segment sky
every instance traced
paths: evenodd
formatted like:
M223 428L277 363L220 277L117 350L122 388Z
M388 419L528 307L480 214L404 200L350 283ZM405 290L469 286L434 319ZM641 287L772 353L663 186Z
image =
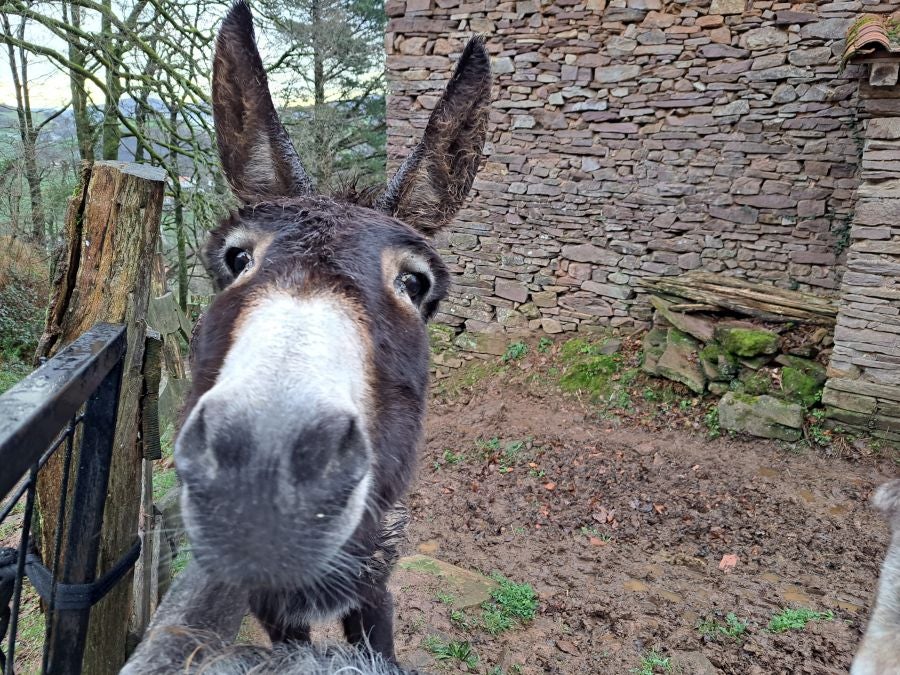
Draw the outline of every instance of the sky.
M68 75L46 57L31 54L29 58L29 79L32 108L46 108L55 109L68 103L71 98ZM0 104L9 107L15 107L15 93L10 73L7 47L3 44L0 50ZM26 40L61 52L66 53L65 43L51 32L41 26L30 23L26 29ZM52 10L53 3L45 2L39 4L39 10L43 13L52 13L61 18L60 13ZM268 45L264 33L256 32L260 49L265 55ZM104 99L94 86L91 92L94 104L102 104ZM218 8L215 12L209 11L209 24L219 21L220 12ZM199 82L201 89L208 90L209 82ZM15 32L18 17L10 17ZM89 24L82 28L88 30L100 28ZM278 82L274 81L273 89L277 88ZM132 2L117 3L127 6Z

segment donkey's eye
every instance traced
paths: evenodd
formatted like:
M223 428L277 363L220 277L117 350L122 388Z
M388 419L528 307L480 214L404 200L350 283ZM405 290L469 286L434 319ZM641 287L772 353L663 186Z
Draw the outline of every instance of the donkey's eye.
M399 275L395 282L399 291L407 295L412 302L418 306L424 299L427 295L430 285L430 281L426 275L420 273L410 272L404 272Z
M247 251L243 249L232 247L227 250L225 254L225 262L227 266L235 276L239 275L246 269L252 266L253 262L251 254Z

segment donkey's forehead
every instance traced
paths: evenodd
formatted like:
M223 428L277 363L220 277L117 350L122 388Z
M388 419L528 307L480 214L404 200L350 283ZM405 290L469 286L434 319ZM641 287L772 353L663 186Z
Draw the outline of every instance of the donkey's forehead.
M215 235L224 243L236 238L239 232L251 236L258 233L266 233L281 241L294 243L309 248L333 243L337 240L361 239L370 242L381 240L384 245L403 245L430 251L431 247L426 238L413 228L398 220L373 209L343 203L320 197L287 199L244 206L234 213L217 228Z

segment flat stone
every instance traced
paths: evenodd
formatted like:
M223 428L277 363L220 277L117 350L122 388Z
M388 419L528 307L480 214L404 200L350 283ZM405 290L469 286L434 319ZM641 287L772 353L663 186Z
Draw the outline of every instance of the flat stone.
M524 284L518 282L500 278L496 278L494 293L499 297L511 300L514 302L523 303L528 299L528 290Z
M463 332L454 341L455 346L464 351L497 356L501 356L505 353L507 346L507 339L505 335L498 333L479 333Z
M542 291L540 292L535 292L531 294L531 302L537 307L553 307L557 306L557 293L553 291Z
M833 57L830 47L817 47L806 49L797 49L791 50L788 54L788 61L793 65L802 67L827 64Z
M584 290L595 293L602 296L620 299L629 299L635 296L634 290L628 286L624 286L613 284L607 284L591 281L584 281L581 287Z
M575 245L567 245L562 247L562 257L571 260L578 262L588 262L612 266L616 266L621 259L622 255L606 249L602 249L591 244L579 244Z
M443 592L453 597L453 608L460 610L478 606L491 599L491 592L500 586L492 579L483 575L422 554L417 554L400 558L397 565L399 574L406 576L419 577L419 583L428 579L438 579Z
M740 115L749 113L750 109L749 101L741 99L741 100L733 101L727 104L713 107L712 114L715 117L721 116Z
M843 391L831 388L827 384L823 392L822 401L823 404L832 406L846 410L868 414L874 412L878 406L878 401L875 397Z
M749 50L759 50L783 46L787 43L788 37L787 31L782 30L771 26L767 26L750 30L743 34L742 42Z
M512 58L508 57L495 57L492 62L492 72L495 74L509 74L515 72L515 66Z
M746 0L713 0L710 7L709 12L710 15L727 15L742 14L746 8Z
M467 233L455 232L451 232L448 237L449 244L453 248L464 250L472 250L478 246L478 237L475 235Z
M670 323L678 329L705 343L713 340L715 322L698 314L674 312L670 308L674 303L669 302L655 295L650 295L649 299L654 308Z
M605 84L615 83L635 79L641 74L641 67L637 65L615 65L596 68L594 78L598 83Z
M801 27L800 36L803 39L815 38L836 40L845 38L848 29L855 17L850 18L842 18L826 19L811 23L806 24Z
M755 436L790 441L799 440L802 434L801 430L803 419L802 407L797 404L788 404L770 396L750 396L728 391L718 404L719 422L722 428L732 431L748 433Z
M702 56L709 59L726 58L746 58L750 53L746 50L722 44L710 44L701 47L700 52Z
M647 15L647 10L619 7L612 7L607 9L603 16L604 21L630 23L641 22Z
M700 365L698 352L699 344L691 337L674 328L668 330L666 347L656 366L657 373L661 376L684 384L697 394L703 394L706 387L706 378Z
M546 333L551 334L555 334L562 333L563 329L561 323L555 319L547 318L541 318L541 327Z
M658 375L657 367L659 359L665 351L667 340L667 329L657 328L653 328L646 333L642 339L642 347L643 353L642 370L654 375Z

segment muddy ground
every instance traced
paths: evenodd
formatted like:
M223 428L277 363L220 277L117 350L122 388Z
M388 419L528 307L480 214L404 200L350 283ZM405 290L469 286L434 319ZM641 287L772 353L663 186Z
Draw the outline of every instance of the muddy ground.
M439 585L414 584L402 569L393 580L397 604L396 634L400 661L430 670L473 670L483 673L591 673L668 672L641 661L653 650L669 660L669 673L846 673L866 622L888 536L887 527L866 504L875 485L897 475L897 463L882 450L874 453L864 440L835 439L829 446L783 444L724 436L711 440L702 420L707 403L670 393L671 404L642 400L640 409L618 415L593 400L561 393L543 372L552 359L531 357L504 365L480 366L477 378L459 373L436 384L427 427L427 443L410 503L413 514L410 549L471 570L498 571L514 581L532 583L540 599L536 617L529 624L493 637L481 628L453 625ZM833 616L781 634L766 630L772 616L785 608L806 608ZM438 663L426 644L430 635L446 642L468 642L479 661L474 669L453 658ZM748 625L742 636L702 635L698 627L704 620L724 623L729 612ZM724 556L738 556L733 568L719 569Z
M413 517L406 554L420 553L474 572L499 572L514 582L532 584L539 601L534 619L495 636L486 631L478 604L451 618L446 581L399 567L391 581L396 603L395 635L400 663L433 673L471 671L486 675L671 673L692 674L846 673L866 622L888 536L887 527L867 505L874 486L898 474L898 453L879 443L827 432L812 415L806 441L792 445L724 435L711 439L717 428L709 413L715 401L699 399L682 387L640 374L637 340L625 340L611 373L593 395L560 389L574 362L563 359L564 343L545 340L511 352L516 358L471 361L439 373L432 386L426 442L410 504ZM41 628L34 597L28 595L24 617L32 617L17 659L22 673L39 657ZM779 634L767 629L772 616L787 608L810 609L824 618ZM436 644L455 644L470 660L436 659ZM730 613L747 629L734 637L715 630ZM247 622L242 639L267 643L259 627ZM592 358L603 341L568 350ZM316 633L317 637L340 638L336 626ZM655 651L661 664L654 668L647 657Z

